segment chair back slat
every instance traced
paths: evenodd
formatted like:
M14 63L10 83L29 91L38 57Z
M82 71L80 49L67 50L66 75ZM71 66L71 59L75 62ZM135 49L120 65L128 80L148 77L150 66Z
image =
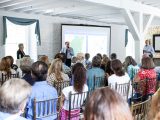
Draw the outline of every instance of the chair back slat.
M46 118L49 117L53 116L53 118L58 118L59 113L57 112L60 110L56 109L59 107L58 106L57 104L60 99L60 97L57 97L59 98L44 100L38 100L34 99L33 102L33 106L34 104L33 109L33 120Z
M135 104L132 103L131 108L132 113L134 120L145 120L147 118L148 114L151 104L151 97L148 98L150 99L145 100L147 101L137 103Z
M70 81L57 81L59 82L54 82L54 86L57 91L58 96L61 96L61 93L63 89L64 88L70 85Z
M19 78L19 73L18 72L15 74L6 74L2 73L2 76L1 85L3 85L3 83L12 78Z
M80 116L81 114L79 111L79 114L73 115L73 113L71 117L71 111L78 110L80 111L81 110L85 103L85 102L88 98L89 92L87 91L88 92L77 93L73 93L73 95L70 91L69 96L69 114L68 119L70 120L72 118L76 117L76 118Z
M94 89L101 87L104 87L105 85L105 76L94 76Z
M129 90L130 86L130 82L126 83L122 83L122 84L115 83L115 85L113 85L109 84L109 87L113 89L119 93L123 98L124 96L124 98L127 102L128 98Z

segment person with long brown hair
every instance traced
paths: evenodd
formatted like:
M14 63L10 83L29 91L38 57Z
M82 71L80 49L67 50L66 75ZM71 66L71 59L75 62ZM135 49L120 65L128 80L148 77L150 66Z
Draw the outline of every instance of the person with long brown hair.
M130 110L127 103L124 100L117 92L113 90L108 87L104 88L96 89L92 94L87 101L85 108L84 116L84 120L133 120Z
M0 62L0 80L2 77L2 72L4 74L8 74L6 75L10 74L14 74L17 72L15 70L11 69L10 63L8 62L6 57L3 57Z
M141 87L146 89L143 92L143 93L137 90L136 89L135 100L137 95L137 97L142 96L143 96L143 100L145 100L150 96L154 94L156 90L156 72L154 68L155 67L152 58L148 57L144 57L143 59L142 57L141 64L142 64L141 67L136 75L134 79L135 82L138 82L146 80L144 84L141 84Z
M69 107L69 93L72 92L72 94L75 93L87 92L88 90L88 86L84 83L86 83L86 70L83 65L82 63L76 63L74 67L73 78L74 78L73 81L73 86L69 86L65 88L62 90L61 101L61 105L60 120L65 120L67 119L69 114L68 115ZM80 110L75 110L71 111L71 117L76 115L79 114ZM74 120L78 120L79 118L80 117L76 117L76 119L74 116ZM77 100L81 98L79 97L78 97ZM72 100L71 102L73 102Z
M69 81L69 78L67 74L63 73L62 67L62 63L61 59L57 58L58 59L54 59L52 62L50 67L49 68L48 72L47 81L49 85L53 86L54 82L63 81Z

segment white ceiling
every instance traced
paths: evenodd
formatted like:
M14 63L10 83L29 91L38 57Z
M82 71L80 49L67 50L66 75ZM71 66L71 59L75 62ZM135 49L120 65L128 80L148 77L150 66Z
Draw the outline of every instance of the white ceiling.
M121 13L120 9L111 7L107 7L99 4L89 3L91 2L86 2L82 0L0 0L0 10L11 11L24 13L31 14L40 14L52 16L57 16L69 18L86 20L91 21L101 22L104 23L108 23L125 24L125 21ZM141 2L145 4L153 6L158 7L160 8L160 0L135 0L133 1Z

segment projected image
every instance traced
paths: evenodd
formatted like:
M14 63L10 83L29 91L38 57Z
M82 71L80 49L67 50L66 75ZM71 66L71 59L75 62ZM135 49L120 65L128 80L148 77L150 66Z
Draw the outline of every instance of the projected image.
M71 34L65 34L65 41L69 41L70 42L70 46L73 48L75 56L76 55L78 54L76 53L85 53L86 51L86 36L85 35Z
M107 36L103 36L97 35L99 36L93 35L89 35L88 38L88 52L89 52L91 57L94 57L95 53L98 52L96 53L100 52L102 54L106 54L107 48L106 44L107 46L106 40L107 42Z
M90 53L90 61L94 55L95 56L98 53L105 54L109 54L110 46L109 48L110 42L110 27L105 27L85 26L67 25L62 25L62 47L65 47L65 42L68 41L70 42L70 46L72 47L74 51L74 55L77 56L77 53Z

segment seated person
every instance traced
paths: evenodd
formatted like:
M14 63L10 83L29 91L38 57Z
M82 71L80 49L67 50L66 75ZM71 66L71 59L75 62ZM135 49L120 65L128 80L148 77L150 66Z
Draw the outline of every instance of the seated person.
M92 64L90 60L89 61L90 55L91 54L87 53L85 55L85 59L84 64L85 62L85 67L86 69L90 69L92 66Z
M23 79L27 81L30 85L33 85L35 81L32 79L31 72L31 67L33 62L30 57L22 57L24 58L20 59L20 67L19 71L23 72L22 73L22 77L21 75L22 79Z
M73 76L74 78L73 85L71 86L65 87L62 91L61 105L60 120L66 120L68 118L69 114L69 93L71 92L72 94L77 93L87 92L88 90L88 86L85 84L86 80L86 71L82 63L76 63L75 65L76 67L76 64L82 64L80 65L79 65L75 68ZM77 117L79 115L80 111L79 109L75 109L77 110L72 110L71 113L71 117L73 117L73 118L70 119L72 120L79 120L79 117ZM75 97L75 101L80 101L79 99L81 99L80 94L77 99L77 97ZM82 103L85 101L82 101L86 99L82 99L80 104L77 105L83 104ZM84 97L88 97L86 96L84 95ZM71 101L75 103L73 100ZM75 117L72 116L77 116ZM71 104L73 104L72 102ZM77 106L79 107L81 106Z
M128 106L128 105L120 95L116 92L108 87L104 88L96 89L92 94L87 101L84 114L84 119L87 120L133 120L132 115Z
M0 62L0 81L2 78L2 73L6 75L14 74L18 73L16 71L12 69L9 62L8 62L6 57L3 57Z
M65 81L69 81L69 78L67 74L63 73L62 68L62 63L61 59L57 58L58 59L54 59L51 64L48 70L47 81L48 84L52 86L54 86L55 81L56 82Z
M38 100L43 100L54 99L58 97L57 94L57 92L55 88L47 84L46 80L48 68L47 64L43 62L39 61L36 62L32 64L32 69L31 74L34 81L35 79L35 82L33 86L32 85L32 90L31 95L27 104L26 109L26 118L32 120L33 118L33 99L36 98ZM49 116L46 118L42 120L53 120L57 118L57 115L53 115L55 116ZM41 113L44 112L46 111L44 111L37 111ZM39 119L37 120L41 120L43 119ZM55 105L56 107L56 104Z
M12 69L16 71L17 71L18 67L16 64L12 64L14 63L14 60L12 56L6 56L7 60L10 64L11 68Z
M104 69L103 71L100 67L101 63L101 58L97 56L94 56L92 60L92 68L87 70L87 84L89 88L89 90L93 90L94 86L93 82L94 84L94 76L99 77L104 77L105 75Z
M24 109L26 105L27 100L30 95L31 91L31 86L25 81L21 79L16 78L12 78L12 79L6 81L0 88L0 120L28 120L20 116L24 111Z

